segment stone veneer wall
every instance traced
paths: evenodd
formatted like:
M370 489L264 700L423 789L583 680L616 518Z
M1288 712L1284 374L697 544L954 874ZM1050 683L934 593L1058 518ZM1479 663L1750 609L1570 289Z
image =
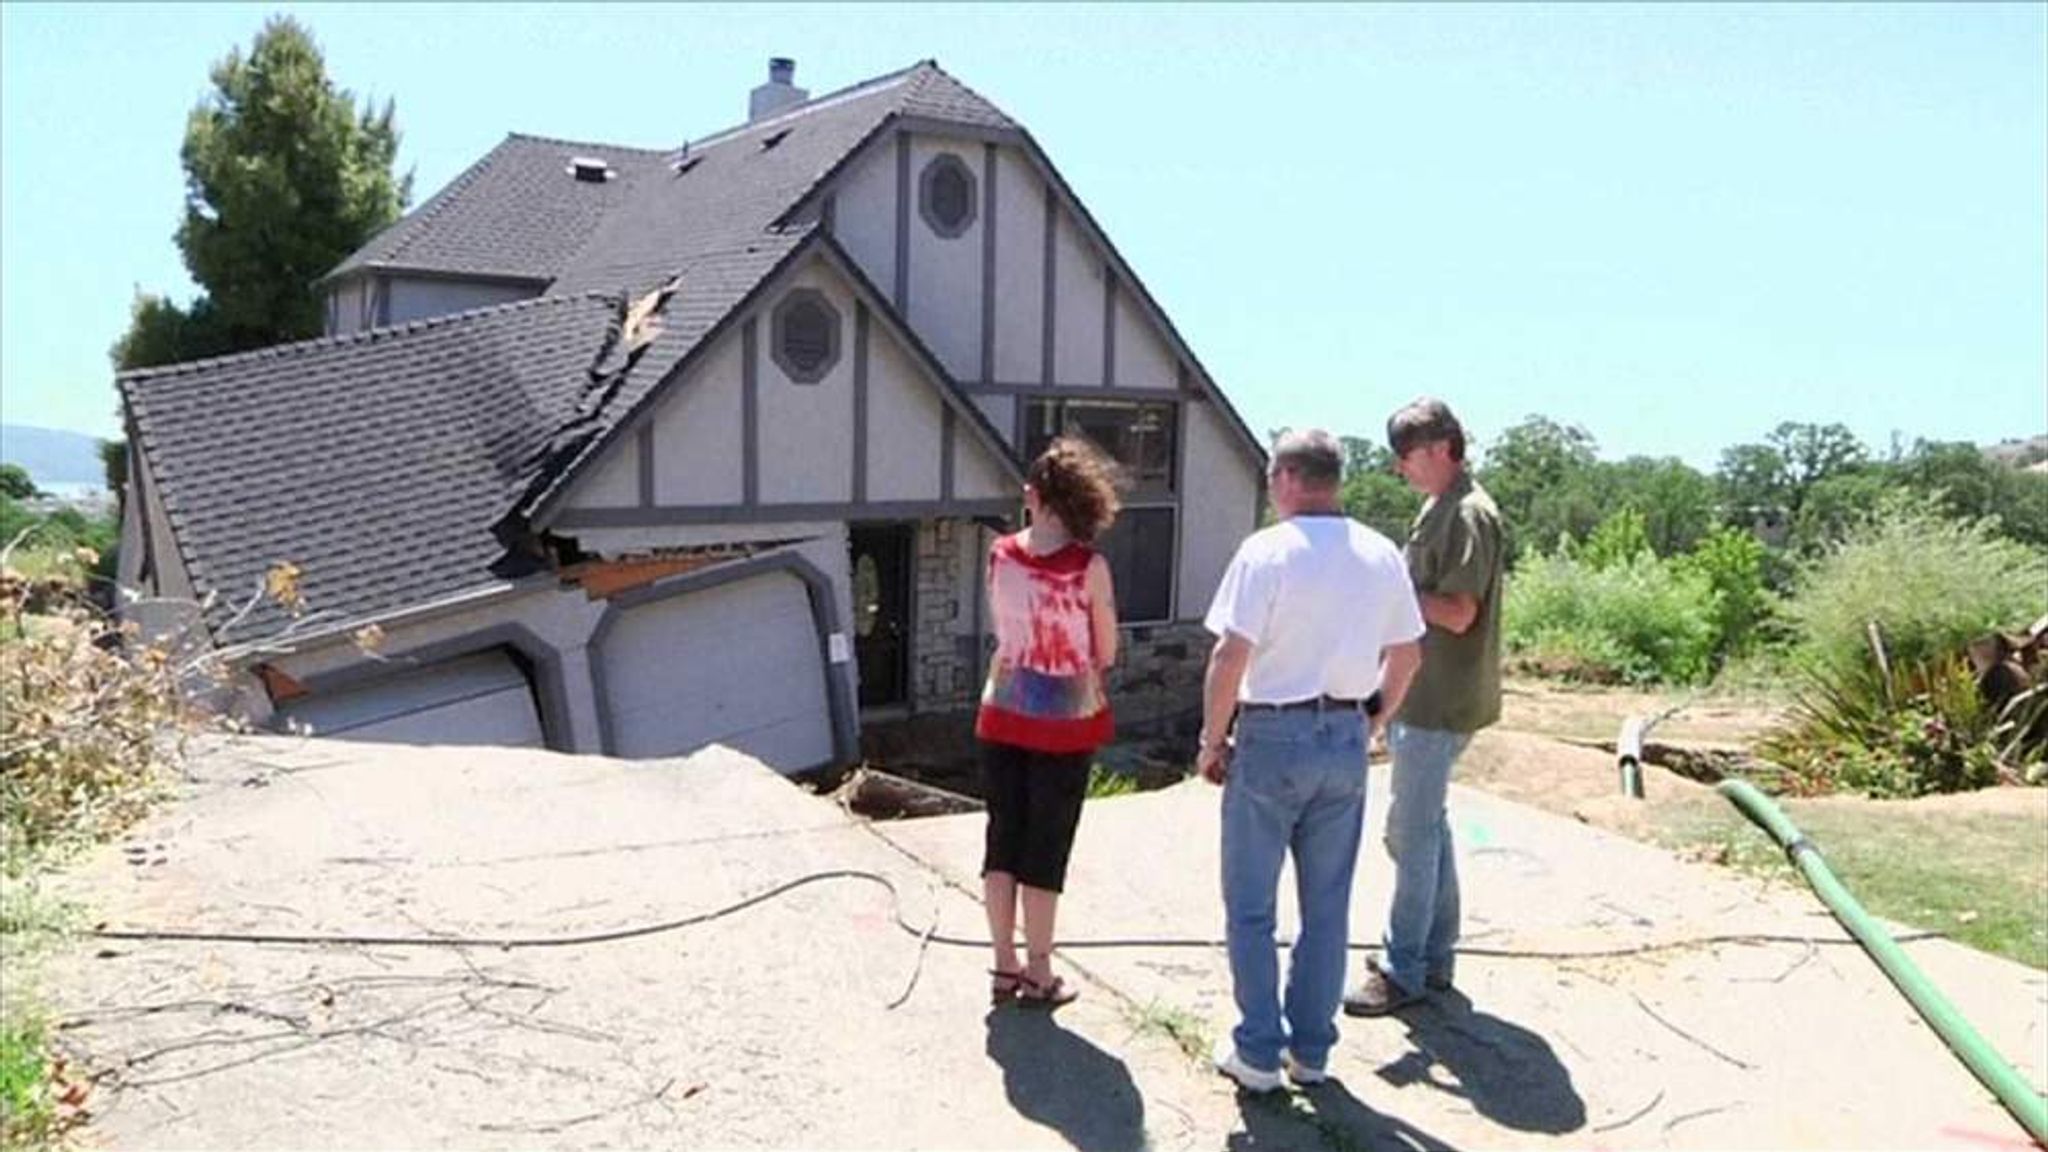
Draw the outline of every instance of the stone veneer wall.
M917 526L914 554L912 705L916 711L944 711L967 707L979 698L974 621L983 533L969 520L941 519L922 522Z
M934 520L918 525L915 547L913 709L918 712L942 712L971 708L977 702L987 655L994 648L992 635L976 636L976 598L988 533L967 520ZM1119 662L1109 675L1108 688L1121 736L1193 738L1199 731L1203 672L1213 638L1198 622L1131 626L1123 630ZM979 622L984 633L990 628L984 604Z
M1123 629L1118 665L1110 671L1107 688L1116 717L1119 738L1158 737L1193 740L1200 734L1204 671L1214 638L1200 623L1182 623L1136 626Z

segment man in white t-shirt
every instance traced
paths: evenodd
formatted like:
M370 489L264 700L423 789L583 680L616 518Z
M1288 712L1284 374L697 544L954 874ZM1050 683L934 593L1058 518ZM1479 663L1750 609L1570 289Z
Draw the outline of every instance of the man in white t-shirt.
M1344 516L1338 500L1343 455L1334 437L1319 430L1285 434L1276 446L1268 476L1270 497L1280 522L1245 539L1226 571L1204 623L1218 638L1209 660L1198 771L1222 786L1222 872L1228 951L1240 1022L1215 1052L1216 1067L1248 1090L1268 1091L1282 1086L1282 1069L1299 1084L1324 1079L1345 980L1350 896L1362 831L1372 699L1378 693L1380 715L1396 714L1417 668L1424 625L1401 553L1385 536ZM1290 849L1297 876L1301 931L1291 951L1284 1005L1281 998L1275 932L1278 879Z

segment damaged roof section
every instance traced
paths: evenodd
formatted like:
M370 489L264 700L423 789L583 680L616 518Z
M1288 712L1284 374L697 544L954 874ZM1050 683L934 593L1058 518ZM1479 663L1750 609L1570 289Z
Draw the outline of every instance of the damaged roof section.
M299 568L307 607L349 620L477 587L501 576L506 550L490 530L542 458L551 432L566 422L582 397L592 363L616 332L621 302L597 294L544 297L400 326L118 376L118 381L194 586L221 590L205 621L219 644L259 638L283 628L290 619L278 605L265 603L226 637L218 631L274 562L289 561Z

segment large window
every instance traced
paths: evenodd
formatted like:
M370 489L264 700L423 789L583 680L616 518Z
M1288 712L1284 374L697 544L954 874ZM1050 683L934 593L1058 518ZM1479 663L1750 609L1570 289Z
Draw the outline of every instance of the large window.
M1134 498L1165 496L1173 493L1176 419L1173 403L1050 399L1027 400L1024 455L1027 462L1037 456L1056 435L1074 435L1086 438L1118 463Z
M1127 504L1109 532L1096 543L1110 565L1115 582L1120 621L1159 622L1171 618L1177 512L1170 504L1174 492L1177 410L1173 403L1158 402L1031 398L1026 401L1023 445L1026 461L1036 457L1059 434L1086 438L1117 462L1125 475Z
M1172 610L1174 543L1176 509L1170 507L1123 508L1109 532L1095 543L1110 565L1120 621L1127 623L1154 623L1169 620Z

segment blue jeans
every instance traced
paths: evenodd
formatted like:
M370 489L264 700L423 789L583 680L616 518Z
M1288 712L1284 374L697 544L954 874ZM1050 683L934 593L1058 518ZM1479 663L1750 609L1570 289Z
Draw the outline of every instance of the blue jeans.
M1407 992L1421 993L1431 976L1445 982L1453 978L1460 917L1460 894L1446 804L1448 781L1456 761L1472 737L1467 733L1418 728L1396 722L1388 728L1388 743L1392 758L1392 801L1387 819L1386 846L1395 866L1395 881L1385 938L1384 974Z
M1222 876L1228 952L1240 1022L1232 1034L1240 1058L1255 1069L1277 1070L1283 1046L1309 1067L1323 1067L1338 1036L1335 1020L1344 986L1351 890L1362 833L1366 785L1366 718L1354 711L1289 711L1242 714L1222 799ZM1279 876L1288 852L1293 854L1302 929L1291 951L1284 1007L1281 999L1275 931Z

